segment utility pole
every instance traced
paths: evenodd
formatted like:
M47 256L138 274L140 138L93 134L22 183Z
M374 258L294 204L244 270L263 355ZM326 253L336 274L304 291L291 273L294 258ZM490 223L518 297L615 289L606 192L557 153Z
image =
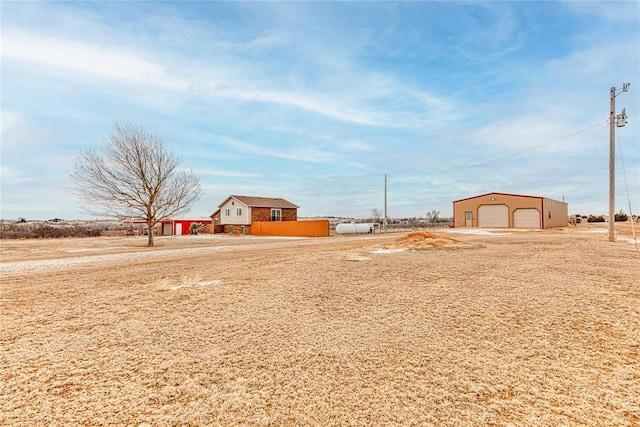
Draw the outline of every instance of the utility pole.
M615 99L617 95L615 87L610 87L610 115L609 119L610 123L609 164L609 225L608 229L609 233L609 241L611 242L615 241L615 126L622 127L626 124L626 114L624 109L621 115L616 116L615 111ZM627 92L631 83L623 83L622 92Z
M384 214L383 225L383 229L386 234L387 231L387 217L388 219L387 212L387 174L385 174L384 181Z
M609 240L611 242L615 241L615 106L616 88L611 86L610 93L610 114L609 121L610 121L609 162L609 224L608 224Z

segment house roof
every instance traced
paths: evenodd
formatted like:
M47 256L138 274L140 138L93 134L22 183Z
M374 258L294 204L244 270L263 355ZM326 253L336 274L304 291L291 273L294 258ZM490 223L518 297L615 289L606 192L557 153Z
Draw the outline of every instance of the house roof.
M250 196L231 195L222 202L218 207L222 207L228 200L232 198L237 200L249 207L257 207L280 208L298 208L300 207L284 199L280 198L273 198Z

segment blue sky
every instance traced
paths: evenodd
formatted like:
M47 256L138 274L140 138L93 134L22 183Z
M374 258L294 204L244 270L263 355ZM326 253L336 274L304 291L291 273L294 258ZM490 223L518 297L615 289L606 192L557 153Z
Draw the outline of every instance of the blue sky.
M616 210L628 210L627 185L634 214L640 211L640 2L540 2L13 2L1 1L1 218L86 218L71 190L70 170L79 150L102 145L116 120L130 120L160 135L169 148L183 156L183 166L199 176L205 195L185 216L209 216L229 194L285 198L300 206L299 215L368 217L373 209L384 209L384 175L388 174L388 212L391 217L422 216L434 209L450 217L454 200L491 192L535 195L568 201L570 213L608 213L609 88L631 82L630 90L616 97L617 114L626 107L628 126L618 129Z

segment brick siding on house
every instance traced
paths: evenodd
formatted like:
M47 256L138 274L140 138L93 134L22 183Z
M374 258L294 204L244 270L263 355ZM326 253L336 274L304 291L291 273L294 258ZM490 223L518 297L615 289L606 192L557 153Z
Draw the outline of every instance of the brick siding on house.
M251 221L254 222L260 222L271 221L271 208L257 207L253 207L251 210Z
M259 207L253 207L251 210L251 222L267 222L271 221L271 208ZM297 221L297 209L291 208L282 208L282 221Z
M223 233L226 234L230 234L230 230L232 226L233 228L233 235L242 235L240 234L250 235L251 233L251 226L249 225L234 225L226 224L219 227L223 227ZM240 232L244 229L244 233Z
M225 226L221 224L221 212L219 208L215 213L211 215L212 222L213 228L213 233L216 234L223 233L225 232L224 227Z
M297 219L297 209L284 208L283 210L282 208L282 221L296 221Z

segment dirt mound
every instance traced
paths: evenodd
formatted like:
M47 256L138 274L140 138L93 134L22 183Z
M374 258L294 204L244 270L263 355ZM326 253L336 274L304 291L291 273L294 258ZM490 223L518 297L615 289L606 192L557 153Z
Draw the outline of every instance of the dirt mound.
M463 242L448 238L441 237L429 232L412 232L398 239L386 246L389 249L398 249L402 248L415 249L419 249L449 246L467 246L467 244Z

